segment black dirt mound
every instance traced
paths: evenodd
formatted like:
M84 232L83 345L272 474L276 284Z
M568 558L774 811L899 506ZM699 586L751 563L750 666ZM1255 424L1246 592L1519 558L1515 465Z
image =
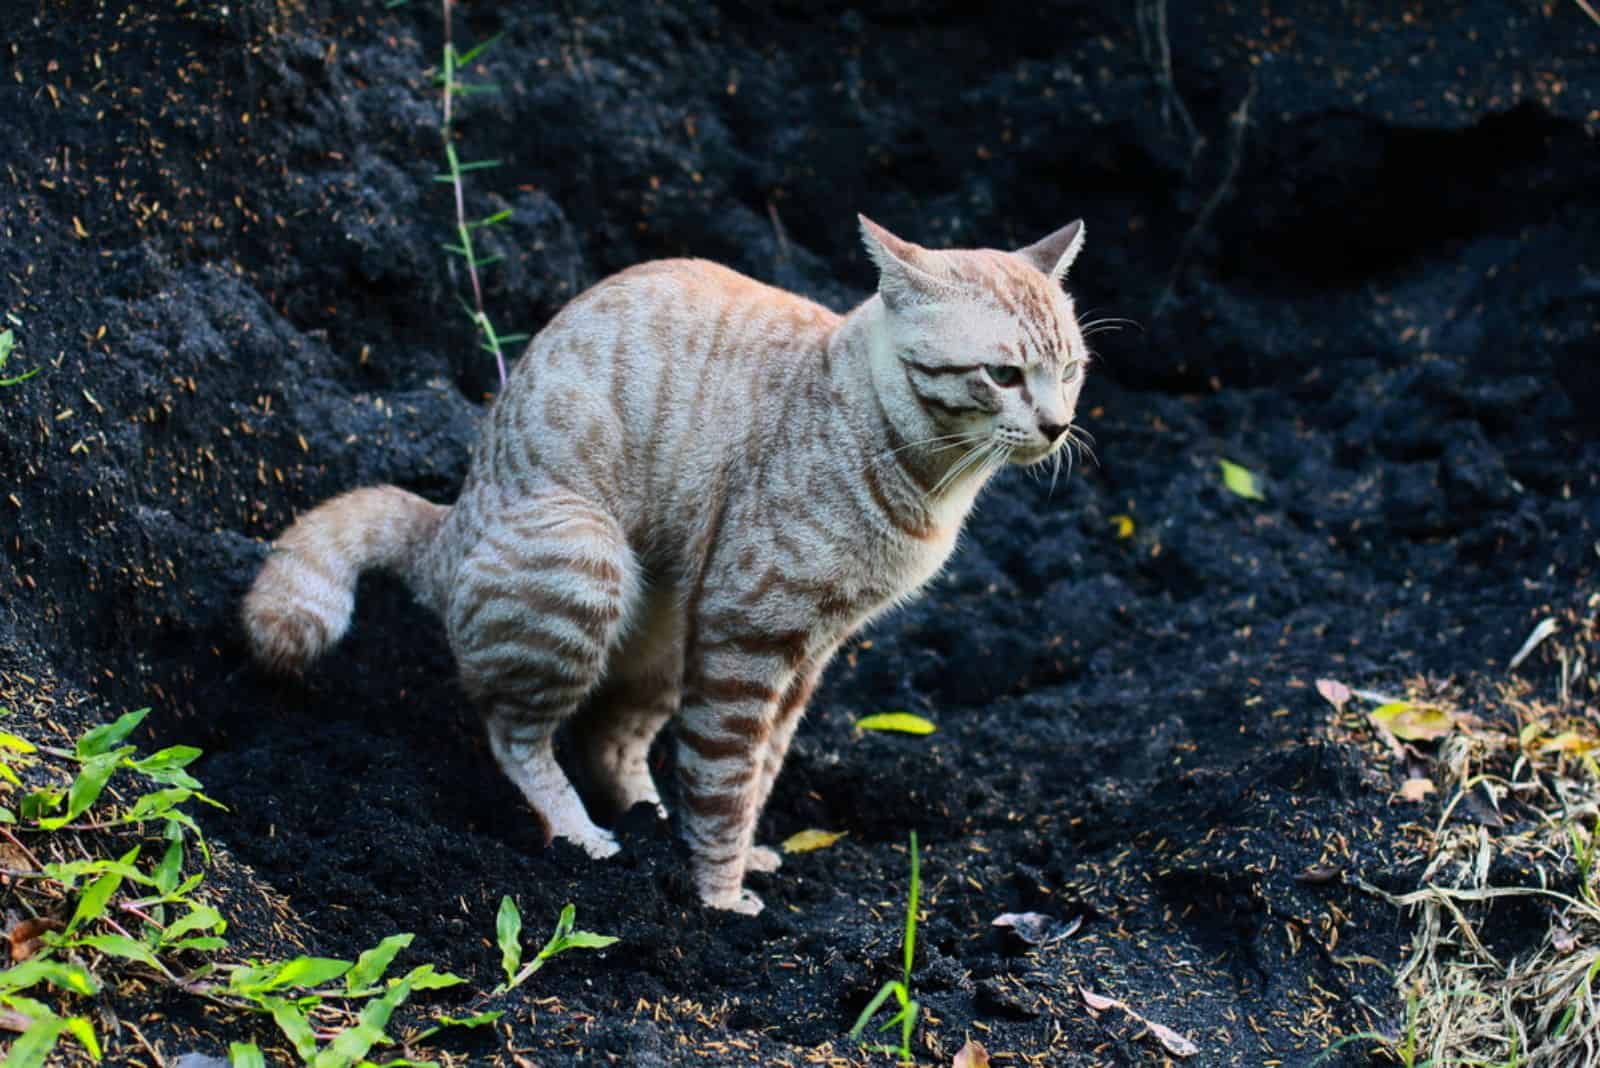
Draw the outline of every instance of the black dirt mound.
M461 46L501 35L465 76L499 88L461 101L462 158L502 162L467 178L473 214L512 208L510 223L482 233L488 306L501 330L536 330L574 293L614 270L654 256L702 255L845 308L873 283L854 233L858 209L926 245L1020 246L1081 215L1090 239L1070 282L1081 308L1141 325L1100 335L1083 411L1099 457L1054 487L1011 472L985 498L957 559L923 599L862 636L829 674L763 820L766 841L818 827L849 835L753 881L769 909L753 920L698 909L670 831L635 813L612 862L547 848L487 752L437 626L392 582L364 582L352 636L300 686L277 685L249 666L235 615L267 540L318 499L366 482L394 482L440 501L454 496L495 371L457 305L467 282L444 251L453 211L439 171L438 6L237 1L227 5L40 5L8 15L0 98L8 148L0 191L0 303L19 345L0 377L40 369L0 395L0 673L12 693L48 675L99 695L107 711L151 704L154 738L206 747L199 775L231 811L205 816L210 834L295 912L317 954L350 957L396 930L417 932L414 954L493 986L495 906L512 894L536 936L571 901L583 926L622 937L615 949L561 958L510 998L502 1030L440 1040L475 1064L855 1064L845 1030L898 965L909 830L920 832L925 893L913 989L925 1008L918 1058L945 1065L969 1035L1014 1065L1133 1064L1162 1059L1153 1036L1121 1012L1089 1013L1082 992L1114 997L1196 1042L1198 1064L1305 1063L1342 1033L1397 1030L1405 1011L1384 970L1405 943L1403 918L1341 875L1409 889L1403 827L1429 813L1394 796L1400 777L1370 737L1339 732L1311 684L1321 675L1369 686L1501 672L1535 620L1594 589L1600 518L1600 33L1577 4L1297 5L1050 4L981 16L953 3L475 6L454 20ZM168 1052L225 1052L231 1028L165 995L116 1008ZM989 925L1002 912L1082 922L1071 936L1034 949ZM895 708L938 722L928 738L857 733L855 717ZM1229 492L1220 460L1254 471L1264 499ZM147 1064L125 1038L115 1056Z

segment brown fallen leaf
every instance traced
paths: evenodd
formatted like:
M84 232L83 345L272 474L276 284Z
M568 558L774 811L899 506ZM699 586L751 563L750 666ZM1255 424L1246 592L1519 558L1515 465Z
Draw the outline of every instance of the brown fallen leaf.
M984 1046L969 1038L957 1053L952 1064L952 1068L990 1068L990 1058Z
M1436 789L1431 779L1420 777L1411 777L1405 781L1398 792L1400 797L1408 801L1419 802Z
M1342 874L1342 869L1336 866L1329 865L1310 866L1296 875L1296 880L1302 883L1314 885L1329 883L1339 878Z
M1336 680L1328 679L1317 679L1315 685L1318 693L1338 711L1342 711L1344 707L1352 698L1352 691L1344 684Z
M1199 1052L1199 1048L1193 1041L1171 1028L1148 1019L1122 1001L1096 994L1080 986L1080 995L1092 1012L1100 1012L1114 1008L1119 1009L1146 1028L1170 1055L1183 1058L1193 1056Z
M22 921L14 926L8 934L10 955L13 962L19 962L27 959L37 953L42 947L42 936L46 931L60 932L65 926L59 921L47 918L31 918Z

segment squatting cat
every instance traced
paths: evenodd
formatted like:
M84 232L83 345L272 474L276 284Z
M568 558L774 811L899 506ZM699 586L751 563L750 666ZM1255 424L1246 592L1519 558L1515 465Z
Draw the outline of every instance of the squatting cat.
M488 414L458 501L442 507L391 485L358 489L313 508L279 538L244 603L244 625L259 661L295 674L339 640L349 625L359 572L388 568L443 618L463 686L483 710L492 752L542 822L547 839L560 835L600 858L619 851L615 837L592 820L552 749L557 726L567 724L575 769L613 813L645 801L665 815L647 760L653 736L675 717L682 816L696 887L706 905L753 914L763 905L743 884L745 872L776 869L778 854L753 842L754 829L809 697L836 648L871 618L911 595L943 566L980 488L1000 466L1062 460L1089 357L1063 278L1084 244L1080 220L1019 251L923 249L860 217L863 240L879 274L877 293L845 315L700 259L652 261L609 277L573 300L532 341Z

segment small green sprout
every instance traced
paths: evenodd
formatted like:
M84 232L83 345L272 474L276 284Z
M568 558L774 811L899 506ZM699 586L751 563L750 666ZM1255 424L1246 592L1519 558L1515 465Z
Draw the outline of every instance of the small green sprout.
M15 333L12 329L8 328L0 332L0 371L4 370L16 343ZM10 387L18 385L32 377L38 373L39 368L35 368L20 375L7 378L0 378L0 387Z
M522 918L514 901L508 896L503 896L497 913L496 924L497 941L502 953L502 967L507 980L497 988L496 993L503 993L518 987L555 956L572 949L604 949L620 940L616 937L574 929L575 905L570 902L563 908L552 936L531 961L522 964L523 949L521 944Z
M878 1051L896 1054L903 1060L911 1060L910 1040L921 1006L911 997L910 986L915 950L917 918L920 901L920 866L917 835L910 832L910 879L903 949L903 969L901 979L887 982L862 1011L849 1033L851 1038L859 1042L868 1023L892 995L899 1005L898 1011L877 1028L882 1032L899 1023L901 1031L899 1047L879 1046Z

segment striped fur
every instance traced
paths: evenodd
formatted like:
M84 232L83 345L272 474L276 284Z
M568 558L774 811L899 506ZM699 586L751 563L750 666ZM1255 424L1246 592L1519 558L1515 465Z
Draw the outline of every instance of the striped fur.
M776 868L778 855L753 843L754 829L811 693L837 646L872 617L912 594L944 564L976 494L998 466L1058 460L1071 425L1088 355L1061 278L1083 243L1077 222L1021 252L924 250L862 219L863 237L880 272L879 293L845 316L704 261L659 261L621 272L578 297L533 341L489 415L460 498L447 510L390 487L355 491L309 512L282 537L245 603L245 621L258 658L277 669L300 671L348 627L356 575L367 566L394 569L443 617L466 690L484 708L492 751L552 835L571 839L599 858L617 851L615 839L591 819L552 751L554 731L569 720L576 765L609 809L662 803L647 762L651 740L667 719L677 719L682 816L698 889L706 904L754 914L762 903L742 885L746 871Z

